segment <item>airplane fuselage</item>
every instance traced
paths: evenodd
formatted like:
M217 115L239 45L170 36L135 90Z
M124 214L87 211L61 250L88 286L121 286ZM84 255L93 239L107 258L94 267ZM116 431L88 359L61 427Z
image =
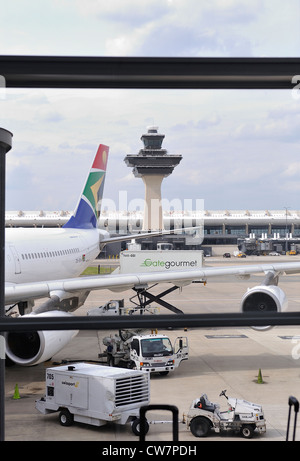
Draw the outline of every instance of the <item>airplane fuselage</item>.
M6 229L5 258L5 279L6 283L25 283L35 281L45 281L53 279L58 279L69 278L79 276L98 255L100 251L101 230L97 229L79 229L59 228L60 229L37 228L29 229L19 228Z

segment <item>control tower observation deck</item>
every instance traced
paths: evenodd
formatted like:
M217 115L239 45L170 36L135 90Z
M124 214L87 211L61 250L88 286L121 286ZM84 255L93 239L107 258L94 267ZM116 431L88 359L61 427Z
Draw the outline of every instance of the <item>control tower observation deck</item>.
M161 185L164 178L170 175L182 159L182 155L167 154L167 150L162 148L162 144L165 134L158 134L158 126L151 126L147 128L147 133L140 136L145 148L140 150L138 154L128 154L124 160L127 166L132 167L135 177L142 178L145 186L145 203L143 225L143 231L164 230L163 221L161 199Z

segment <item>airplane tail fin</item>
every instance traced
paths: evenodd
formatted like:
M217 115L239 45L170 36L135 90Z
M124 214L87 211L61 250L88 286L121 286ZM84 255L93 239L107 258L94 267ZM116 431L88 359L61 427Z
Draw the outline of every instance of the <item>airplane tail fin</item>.
M99 212L103 195L104 184L105 178L109 147L104 145L100 144L83 190L76 209L73 215L63 227L66 228L96 228L99 215Z

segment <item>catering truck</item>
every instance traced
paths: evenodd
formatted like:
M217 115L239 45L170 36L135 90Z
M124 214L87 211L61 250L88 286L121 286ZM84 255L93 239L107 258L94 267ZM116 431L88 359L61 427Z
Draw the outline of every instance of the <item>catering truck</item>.
M124 299L120 299L118 300L111 300L104 304L95 308L93 308L87 311L87 316L109 316L130 315L137 314L139 315L148 313L151 314L158 314L158 308L147 307L142 309L136 305L124 306Z
M157 271L165 271L191 269L200 269L203 265L203 250L170 250L172 251L146 250L137 251L131 250L126 250L120 253L120 266L115 272L123 273L142 272L147 273Z
M43 414L59 412L59 421L62 426L70 426L74 421L101 427L109 421L123 425L130 421L135 435L139 435L139 411L141 406L148 405L150 400L150 384L149 375L138 370L118 369L105 366L85 363L75 363L71 365L56 366L46 369L46 393L42 398L36 401L36 409Z
M137 369L151 373L158 373L161 375L167 375L170 371L174 371L180 365L182 361L187 360L189 355L189 350L187 337L177 337L173 346L168 336L161 334L134 334L134 331L120 331L119 335L113 334L104 338L103 343L106 347L104 354L98 355L105 358L110 366L118 366Z

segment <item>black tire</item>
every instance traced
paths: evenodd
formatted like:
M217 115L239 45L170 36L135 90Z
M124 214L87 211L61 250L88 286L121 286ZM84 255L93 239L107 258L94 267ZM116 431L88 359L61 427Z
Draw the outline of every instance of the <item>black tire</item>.
M74 418L73 420L73 415L66 409L62 409L59 415L59 420L61 425L64 426L70 426L73 424Z
M134 434L134 435L139 436L140 434L140 418L137 418L133 420L132 425L132 430ZM149 429L149 424L146 419L145 424L145 436L148 433Z
M250 425L243 425L241 429L241 435L245 438L252 438L254 433L255 427L254 429L253 425L248 424Z
M195 437L206 437L210 431L211 425L210 421L206 418L201 416L198 416L193 418L190 424L190 429L192 433Z

